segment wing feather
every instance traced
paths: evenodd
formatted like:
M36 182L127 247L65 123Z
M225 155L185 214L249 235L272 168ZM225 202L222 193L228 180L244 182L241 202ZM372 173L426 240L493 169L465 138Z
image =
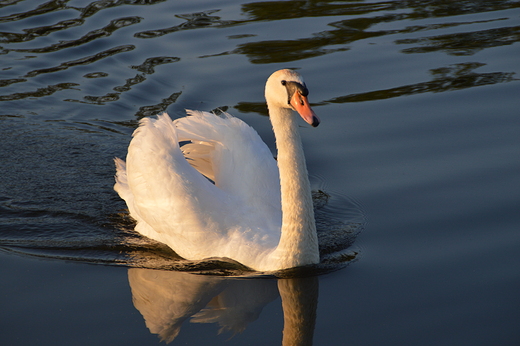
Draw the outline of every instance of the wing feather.
M277 242L281 225L280 188L277 165L269 149L254 130L239 119L228 115L220 116L203 112L187 111L190 116L172 121L165 112L155 119L149 118L142 119L139 128L135 131L128 150L126 166L122 160L117 160L116 190L127 203L132 216L138 220L137 229L140 233L167 244L175 244L174 249L184 258L194 258L218 255L213 248L224 249L223 239L234 239L240 243L248 243L247 239L264 239L269 246ZM188 142L181 151L180 142Z

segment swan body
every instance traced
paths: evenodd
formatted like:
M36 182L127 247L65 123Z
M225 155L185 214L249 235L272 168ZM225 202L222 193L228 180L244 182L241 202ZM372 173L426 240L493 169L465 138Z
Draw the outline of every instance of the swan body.
M226 114L221 115L187 110L188 116L172 121L165 112L155 119L143 118L129 145L126 161L116 158L116 183L114 188L126 203L131 215L137 222L135 230L143 235L166 244L182 257L193 261L216 257L228 257L258 271L271 271L318 263L319 256L311 193L295 110L311 125L317 126L319 121L307 102L307 89L301 76L293 70L281 70L272 74L266 83L265 94L278 152L277 161L255 130L239 119Z

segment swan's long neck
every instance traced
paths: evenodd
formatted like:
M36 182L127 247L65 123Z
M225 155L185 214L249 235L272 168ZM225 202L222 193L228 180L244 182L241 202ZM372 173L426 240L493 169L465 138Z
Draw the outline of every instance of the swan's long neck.
M289 109L273 107L269 107L271 121L275 135L278 153L277 160L280 174L281 194L282 220L281 238L278 246L273 255L282 267L288 268L320 262L311 191L305 159L297 123L297 114Z

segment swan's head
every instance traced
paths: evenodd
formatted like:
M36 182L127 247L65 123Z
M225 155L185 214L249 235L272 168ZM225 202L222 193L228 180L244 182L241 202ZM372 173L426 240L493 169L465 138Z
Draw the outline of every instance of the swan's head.
M275 72L269 77L266 84L265 93L266 100L269 106L291 109L299 113L302 118L308 123L314 127L318 126L320 121L312 109L311 109L307 99L308 91L301 75L295 71L287 69L283 69Z

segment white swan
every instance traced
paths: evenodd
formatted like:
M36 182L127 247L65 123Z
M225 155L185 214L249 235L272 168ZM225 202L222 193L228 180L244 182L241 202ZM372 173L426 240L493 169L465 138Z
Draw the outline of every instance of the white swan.
M117 170L115 189L126 202L131 215L137 222L136 229L139 233L168 245L181 257L191 260L198 260L214 257L228 257L258 271L271 271L318 263L319 253L310 186L295 111L308 123L315 127L320 121L307 103L308 91L301 76L295 71L284 69L273 73L266 82L265 94L278 152L276 161L255 130L239 119L226 114L220 116L200 111L187 111L189 116L172 121L165 112L155 119L143 118L129 146L126 162L115 158Z

